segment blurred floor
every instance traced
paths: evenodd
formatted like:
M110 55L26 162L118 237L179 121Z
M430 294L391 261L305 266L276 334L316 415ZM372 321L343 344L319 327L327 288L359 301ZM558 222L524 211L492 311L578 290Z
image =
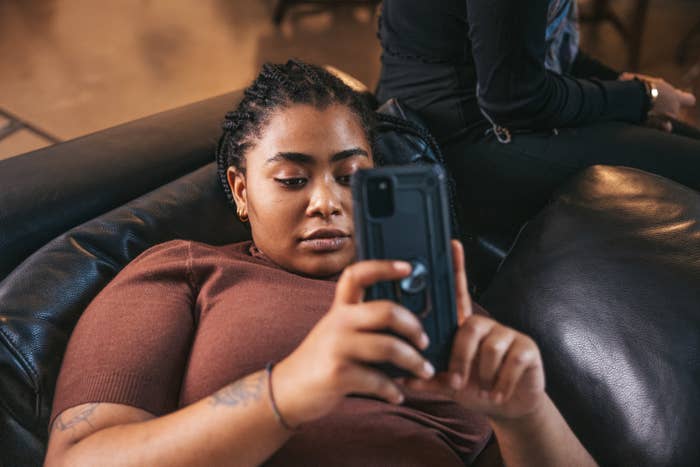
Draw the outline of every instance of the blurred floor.
M116 1L66 0L0 0L0 108L63 141L147 115L243 87L251 81L264 61L282 61L293 56L317 63L334 65L373 87L378 77L380 48L376 36L376 20L371 9L363 7L338 7L331 9L299 6L292 9L279 30L270 21L275 0L124 0ZM640 69L650 74L662 75L678 86L692 88L700 95L700 66L692 73L691 64L700 61L700 38L691 44L689 65L682 67L675 63L675 51L682 37L700 18L700 3L696 0L651 0ZM626 62L625 44L609 25L582 27L584 48L610 64L623 69ZM0 141L0 159L48 145L50 141L24 129ZM629 0L612 0L616 10L624 13L633 2ZM686 117L700 124L700 112L696 109ZM0 134L8 119L0 116Z

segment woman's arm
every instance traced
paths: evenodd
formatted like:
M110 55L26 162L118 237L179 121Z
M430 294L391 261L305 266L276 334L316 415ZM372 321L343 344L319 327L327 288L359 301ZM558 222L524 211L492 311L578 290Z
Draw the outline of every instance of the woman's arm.
M574 126L605 119L614 119L635 122L641 121L647 100L644 85L638 82L602 81L574 78L549 72L545 68L545 35L548 0L467 0L469 31L478 80L478 96L480 106L492 120L505 127L535 129Z
M131 263L99 294L82 315L71 336L57 383L52 426L46 461L46 465L211 465L216 464L257 465L277 449L290 436L277 424L269 402L265 372L259 372L235 381L212 395L178 411L181 388L199 318L196 304L196 292L200 287L191 268L191 242L173 241L156 246L141 255Z
M536 411L522 418L510 420L506 419L500 420L489 417L489 421L497 438L501 456L508 467L540 466L593 466L597 464L573 433L551 400L547 396L541 407Z
M595 462L576 437L545 392L544 370L538 347L532 339L485 316L474 314L467 287L463 248L459 242L453 240L453 252L456 288L457 313L460 324L453 340L449 371L441 373L429 380L407 379L404 384L419 390L431 390L449 396L468 409L486 416L493 427L504 463L509 467L542 466L595 466Z
M134 465L163 466L201 466L222 465L251 466L260 464L278 449L290 436L291 432L281 426L276 419L269 399L266 371L260 371L228 385L210 397L165 416L158 417L136 408L119 404L84 404L65 411L53 422L45 465L49 467L55 466Z

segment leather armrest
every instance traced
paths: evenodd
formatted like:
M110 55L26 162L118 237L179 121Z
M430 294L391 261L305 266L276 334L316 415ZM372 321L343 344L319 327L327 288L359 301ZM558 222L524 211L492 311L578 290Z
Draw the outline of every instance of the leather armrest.
M546 372L548 393L580 439L601 465L700 465L700 445L696 439L700 429L700 231L700 193L655 175L629 168L595 166L583 172L559 192L554 201L524 228L489 289L482 295L482 304L499 320L532 336L540 347Z
M221 132L220 124L226 112L234 108L243 93L237 91L144 118L53 146L12 158L0 161L0 274L0 280L30 254L56 236L81 223L93 218L214 160L215 147Z

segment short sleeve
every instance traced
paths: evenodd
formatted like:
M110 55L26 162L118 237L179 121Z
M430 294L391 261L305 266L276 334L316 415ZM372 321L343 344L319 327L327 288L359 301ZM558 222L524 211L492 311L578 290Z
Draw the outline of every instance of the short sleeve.
M64 410L84 403L95 402L119 403L136 407L158 416L177 409L180 388L195 328L195 292L191 278L190 242L172 241L154 247L143 253L123 269L95 298L82 315L70 339L58 378L51 417L51 421Z

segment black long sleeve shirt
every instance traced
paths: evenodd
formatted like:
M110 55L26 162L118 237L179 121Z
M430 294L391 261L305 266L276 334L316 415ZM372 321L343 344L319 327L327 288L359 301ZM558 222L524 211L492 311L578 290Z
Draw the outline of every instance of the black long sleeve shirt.
M449 93L458 96L465 108L462 112L468 122L482 119L479 108L492 120L500 125L515 129L546 129L580 125L601 120L618 120L637 122L641 121L647 98L643 84L635 81L616 81L616 72L583 55L577 58L570 72L588 76L551 73L544 67L548 0L384 0L379 32L385 55L421 63L427 67L448 66L457 71L458 78L452 83L435 90L436 95L428 99L436 102L449 97ZM399 92L408 93L411 73L419 67L408 67ZM391 83L380 82L380 89L384 85L384 92L391 92ZM416 79L424 86L426 79L424 75Z

